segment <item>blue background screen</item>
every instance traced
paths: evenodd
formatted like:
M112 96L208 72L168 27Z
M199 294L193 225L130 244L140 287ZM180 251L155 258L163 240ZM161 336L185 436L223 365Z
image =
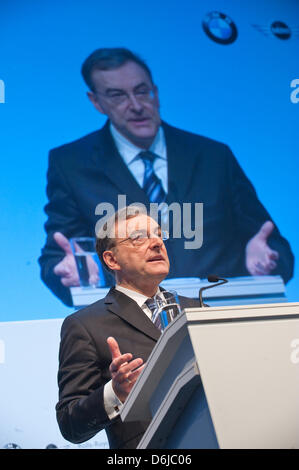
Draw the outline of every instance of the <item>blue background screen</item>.
M1 1L0 36L2 40L0 78L3 82L5 99L0 105L1 161L0 181L1 191L0 243L1 249L1 298L0 321L59 318L72 311L55 297L41 281L37 260L45 240L44 225L46 218L43 208L47 201L45 190L49 150L96 130L104 124L105 118L93 108L86 95L87 88L80 74L81 64L92 51L100 47L127 47L141 56L150 67L159 90L162 118L171 125L221 141L229 145L247 175L254 185L260 199L290 244L296 260L299 255L298 226L298 204L299 143L298 136L299 92L290 86L293 80L298 79L299 5L296 0L265 0L241 2L237 0L184 1L172 0L142 2L136 0L107 2L91 0L79 1ZM211 11L219 11L229 16L237 26L238 34L236 41L228 45L219 44L208 37L202 27L203 18ZM283 21L291 30L290 39L281 39L270 32L273 21ZM295 263L295 276L287 285L287 300L298 301L299 273Z

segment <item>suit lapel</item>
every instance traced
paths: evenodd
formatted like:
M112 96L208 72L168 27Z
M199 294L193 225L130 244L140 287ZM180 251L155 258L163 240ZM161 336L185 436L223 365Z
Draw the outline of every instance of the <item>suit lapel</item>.
M138 184L121 157L117 149L109 129L109 120L99 132L98 138L93 150L92 157L93 164L102 175L102 178L108 179L117 189L118 194L123 194L127 195L127 204L134 202L140 202L146 205L148 204L148 200L142 188Z
M109 120L101 130L100 130L91 156L93 165L100 174L99 178L104 178L109 180L110 184L116 187L118 194L125 194L127 197L127 205L136 202L140 202L148 207L149 201L144 191L138 184L128 168L119 154L109 129ZM176 201L184 201L190 185L196 163L196 156L192 147L188 140L176 129L163 122L162 124L164 130L167 149L168 169L168 193L166 202L169 204Z
M167 200L168 204L175 202L188 202L185 198L191 184L191 180L194 174L196 162L196 156L192 147L187 139L184 139L181 132L164 123L162 123L164 131L167 148L168 170L168 184L169 188Z
M121 292L116 290L115 288L111 288L105 299L105 303L108 310L121 318L132 326L140 331L144 334L150 337L156 341L158 340L161 334L157 327L155 326L143 311L137 304L136 302Z

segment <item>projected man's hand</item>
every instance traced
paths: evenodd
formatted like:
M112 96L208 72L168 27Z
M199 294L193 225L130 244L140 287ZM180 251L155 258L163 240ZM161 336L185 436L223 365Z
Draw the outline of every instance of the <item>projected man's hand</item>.
M72 250L69 240L60 232L55 232L53 237L56 242L64 252L65 254L64 258L54 268L54 273L59 276L62 284L67 287L76 286L80 286L80 281L75 259ZM99 279L99 271L98 267L96 263L91 256L87 256L87 261L89 276L89 283L92 285L97 283Z
M276 261L277 261L279 257L279 253L268 246L267 241L272 232L274 228L274 224L270 221L266 221L262 226L256 235L248 241L246 248L246 266L248 270L251 275L268 275L275 269L277 265Z

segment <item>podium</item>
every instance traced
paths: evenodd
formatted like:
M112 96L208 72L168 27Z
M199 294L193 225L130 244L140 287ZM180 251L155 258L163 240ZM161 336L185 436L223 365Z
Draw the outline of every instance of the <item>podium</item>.
M299 448L299 303L268 304L187 309L169 325L159 339L149 358L145 367L121 410L122 421L151 420L138 448L160 449L226 448Z

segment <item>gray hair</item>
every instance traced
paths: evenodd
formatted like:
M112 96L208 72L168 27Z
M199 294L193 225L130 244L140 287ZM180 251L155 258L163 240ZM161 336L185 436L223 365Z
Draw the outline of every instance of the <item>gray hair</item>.
M117 211L109 218L103 222L96 234L96 251L99 258L102 264L110 273L115 274L107 265L103 257L103 253L108 250L110 250L116 246L116 238L115 227L119 220L128 220L136 217L141 214L147 215L147 213L143 206L134 205L130 205L132 206L127 206Z

